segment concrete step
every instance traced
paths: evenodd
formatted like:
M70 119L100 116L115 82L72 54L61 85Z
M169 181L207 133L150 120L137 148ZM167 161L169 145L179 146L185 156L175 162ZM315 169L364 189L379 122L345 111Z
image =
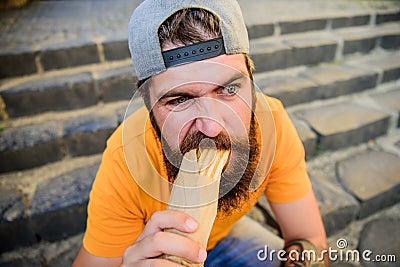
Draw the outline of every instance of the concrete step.
M112 63L101 63L78 68L70 68L60 71L51 72L47 75L32 75L28 77L4 81L0 88L0 95L5 106L5 113L2 117L12 117L27 116L47 111L78 109L102 102L129 99L134 87L136 80L130 60L124 60ZM290 68L295 66L316 64L337 60L341 60L346 56L356 53L368 53L375 49L381 48L393 50L400 47L400 22L392 22L373 27L367 26L328 31L285 35L280 37L272 37L257 39L251 42L251 54L256 66L256 72L262 72Z
M261 72L270 71L304 65L309 65L341 60L342 58L352 54L358 53L365 54L370 52L375 49L395 49L400 47L400 23L394 22L376 26L367 26L350 28L327 31L319 31L303 33L299 33L255 39L250 42L250 54L256 66L256 72Z
M42 266L51 267L70 267L72 264L79 250L83 238L83 234L78 234L59 241L52 242L42 241L32 246L19 248L13 251L0 255L0 266L3 267L44 267Z
M351 101L344 101L346 102L332 104L314 108L306 109L295 112L296 116L304 120L317 134L317 142L320 150L332 150L362 143L384 134L388 132L390 114L368 107L359 105Z
M10 240L0 245L0 253L0 266L24 266L29 263L31 267L43 261L50 266L70 266L68 265L55 265L64 262L71 263L81 243L86 217L84 208L87 202L90 186L101 158L99 154L88 157L80 157L66 160L23 172L4 174L0 176L2 188L0 234L2 240ZM347 228L351 224L362 222L385 209L400 203L400 188L397 176L400 164L400 130L397 129L375 141L331 152L326 152L306 162L316 196L318 201L328 236L333 237ZM267 227L273 223L265 216L270 207L264 196L250 213L252 217ZM366 175L373 178L378 175L381 179L371 179L367 185L362 178ZM353 190L360 187L364 196L368 195L367 199L360 197L360 193ZM350 188L348 183L355 183ZM4 265L13 263L21 265ZM371 166L370 162L377 163Z
M337 35L341 40L343 47L343 55L346 55L356 53L367 53L376 48L389 49L398 48L400 44L399 26L398 22L392 22L394 23L389 23L372 28L370 27L362 27L346 28L331 32Z
M290 107L289 110L301 138L306 148L310 175L324 214L324 220L329 234L335 233L356 218L362 218L399 201L398 172L397 167L400 154L400 140L398 119L400 111L399 101L400 88L397 82L385 86L337 99L318 101L307 104L308 109L301 105ZM2 221L0 225L0 235L6 240L11 240L2 246L4 251L12 249L16 246L27 245L43 240L53 241L77 233L83 229L72 223L64 223L66 214L70 215L78 222L84 222L86 215L83 208L87 200L87 194L98 165L100 155L84 157L93 147L94 137L90 132L86 135L75 135L75 142L67 138L65 147L67 151L72 151L63 160L37 168L24 171L7 173L0 176L1 192ZM72 120L83 127L71 127L75 129L87 129L86 123L90 121L89 125L101 120L103 115L97 111L89 109L87 114L97 114L87 118L80 113L79 119L70 117L58 118L59 128L68 129ZM365 174L382 177L378 182L370 178L371 185L359 192L359 177L363 178ZM102 110L108 109L116 111L114 115L122 121L126 103L125 101L119 105L103 107ZM364 143L355 148L339 149L360 143ZM101 153L104 144L97 150L89 153ZM54 119L59 114L47 114ZM375 166L368 163L383 161ZM102 139L104 143L107 136L101 136ZM328 153L329 149L338 151ZM44 119L40 115L36 120ZM336 200L340 194L340 201Z
M359 56L348 59L335 64L320 64L319 66L304 68L306 67L292 68L278 71L259 73L255 74L255 82L258 88L266 94L279 98L283 102L285 106L291 106L320 99L326 99L348 94L354 93L373 88L384 83L396 80L400 77L400 63L398 59L400 55L398 51L383 53L371 53L365 56Z
M22 119L13 121L9 127L1 132L0 146L1 148L1 172L5 172L26 169L57 161L67 157L72 157L84 155L89 155L102 152L105 148L106 140L117 126L123 119L128 101L122 102L114 102L80 110L61 113L45 113L39 116Z
M400 147L397 143L400 139L400 130L396 129L378 139L374 139L359 145L337 150L332 152L324 152L320 154L312 159L307 161L308 172L312 181L314 190L320 209L328 236L332 236L339 231L345 228L353 221L360 220L365 218L395 204L400 202L399 196L400 190L400 186L398 178L398 170L400 166ZM366 182L364 178L374 176ZM381 143L387 143L386 147L382 146ZM397 153L392 153L394 149ZM382 177L377 180L376 177Z
M6 13L1 21L2 29L0 48L0 78L28 75L52 70L106 62L129 58L126 32L127 20L139 1L120 1L115 5L104 3L93 6L87 3L61 4L53 3L35 3L25 9L23 13L15 14L11 12ZM282 11L280 17L274 12L269 13L270 7L267 2L262 3L254 1L240 1L249 33L250 38L257 38L274 35L283 35L291 33L367 25L375 25L400 20L400 11L396 5L389 5L382 10L375 7L352 7L344 5L319 10L320 14L311 12L306 8L301 17L294 12L288 14L287 10ZM299 3L291 5L304 8L308 3ZM32 20L38 22L29 28L25 25ZM115 12L106 12L116 16L104 15L105 11L113 10ZM90 13L93 17L88 16L85 11ZM90 8L98 11L89 12Z
M274 96L282 100L285 105L289 107L295 104L307 103L303 110L296 110L295 115L295 124L298 128L306 148L307 156L311 157L318 149L334 149L362 142L366 138L372 138L385 133L388 128L389 119L396 116L388 114L387 110L378 112L371 110L373 114L380 113L374 122L384 127L363 136L357 136L355 140L345 139L338 142L343 136L337 134L340 129L330 129L327 133L323 126L318 126L315 121L323 114L328 115L331 109L334 118L342 119L335 111L337 106L324 106L314 109L308 103L322 99L332 99L338 96L347 96L358 92L376 90L381 86L394 81L400 77L400 64L396 59L400 52L394 52L359 57L339 65L325 65L314 67L287 70L281 72L259 74L255 76L256 83L264 93ZM60 160L64 158L101 152L105 145L105 141L115 128L122 121L128 102L126 101L103 103L79 110L59 112L49 112L33 116L4 121L0 142L0 158L2 162L0 172L6 172L25 169ZM338 105L343 109L342 116L347 116L347 112L351 112L354 120L360 117L361 123L356 125L352 122L341 130L344 134L352 134L349 132L358 129L362 132L353 132L353 134L360 133L376 126L371 121L367 121L362 115L365 109L356 109L351 101ZM400 110L394 102L391 109ZM383 100L379 106L384 107L387 101ZM370 63L365 67L365 61ZM134 102L139 104L139 99ZM354 108L359 112L354 113ZM318 114L315 119L313 114Z
M0 239L8 242L1 242L0 248L1 252L13 249L17 246L28 246L43 240L52 241L61 239L79 233L84 230L88 197L92 182L96 174L101 159L101 155L85 156L67 159L40 167L22 172L9 173L0 177L1 188L0 201L1 205L0 234Z
M129 99L135 87L136 78L130 60L117 61L119 62L97 64L83 67L51 72L46 75L32 75L28 77L4 81L0 88L0 95L5 106L5 117L13 117L27 116L43 112L76 109L98 104L100 102L106 102L125 99ZM281 38L273 37L254 40L252 44L251 55L255 62L257 72L270 71L289 68L294 66L315 64L337 60L354 53L368 53L379 47L393 50L400 47L400 23L387 23L381 26L373 27L368 26L364 27L349 28L328 32L318 32L287 35Z
M3 83L0 87L0 95L5 105L6 116L10 118L25 116L34 115L48 111L59 111L77 109L83 108L101 103L106 103L121 100L129 100L135 89L136 78L131 60L117 61L119 62L101 64L50 72L43 75L32 75L28 77L13 79Z
M91 184L102 156L98 154L91 156L82 156L64 160L37 168L24 171L8 173L0 176L1 191L0 198L1 207L0 238L9 242L2 243L0 251L11 251L0 256L0 260L1 266L34 266L40 262L46 262L47 266L63 266L60 262L71 262L80 244L86 216L85 209ZM367 139L360 145L338 150L333 152L319 150L317 154L307 160L308 169L321 210L328 235L330 236L345 228L350 223L357 221L399 202L400 189L398 179L400 160L400 130L393 124L390 130L377 139ZM352 96L356 98L368 98L367 104L375 103L374 107L391 99L398 99L400 91L386 88ZM265 224L272 224L265 219L266 201L261 200L251 215ZM400 109L397 101L391 101L389 107L384 105L385 110L397 108L397 119ZM317 141L316 135L305 122L300 121L314 136L314 141ZM291 107L290 114L302 109L302 105ZM294 119L296 126L304 143L302 130L297 125L298 119ZM365 176L371 177L366 185ZM364 115L372 110L364 109ZM365 132L358 133L364 137ZM380 179L374 179L378 175Z
M382 210L366 218L350 222L345 228L334 234L328 237L328 245L333 249L338 249L337 245L340 240L345 242L345 248L341 247L343 252L358 250L360 254L364 251L373 249L375 255L396 255L396 259L400 258L398 254L399 248L395 239L398 235L398 228L396 228L400 220L400 204L396 204L391 207ZM30 247L19 248L11 252L3 253L0 257L0 266L5 267L20 267L24 266L51 267L67 267L71 265L80 247L83 236L82 234L78 234L59 241L53 242L42 241ZM341 260L338 257L335 262L331 262L331 266L336 267L351 266L361 266L359 261L355 259ZM255 208L252 212L252 217L268 227L265 223L262 210ZM383 239L384 235L384 241L393 239L394 246L387 246L387 242L376 242ZM376 266L370 263L362 262L366 266ZM389 266L396 266L395 263Z
M377 89L351 95L330 100L318 101L308 104L299 105L287 108L295 122L300 119L303 126L298 128L300 136L307 140L305 144L307 155L310 157L323 151L335 150L345 147L367 142L398 128L399 124L400 106L397 100L400 96L400 86L397 81L387 86L382 86Z
M328 244L333 248L343 253L358 252L359 258L360 259L349 257L349 260L344 259L340 260L337 256L336 262L330 265L334 267L349 266L377 266L381 265L396 267L398 263L400 247L398 242L392 240L397 238L399 235L397 226L400 221L400 203L393 206L382 210L372 215L360 220L353 221L342 230L328 238ZM377 263L379 255L384 255L385 260L379 265ZM387 246L387 242L391 242L394 246ZM368 257L368 250L372 252ZM337 244L341 244L340 248ZM363 251L365 256L363 257Z
M398 100L400 96L400 86L397 81L387 86L378 87L377 89L324 101L315 101L311 103L297 105L287 108L289 112L306 149L306 157L310 159L324 151L330 151L370 141L381 135L384 135L391 131L400 127L400 106Z

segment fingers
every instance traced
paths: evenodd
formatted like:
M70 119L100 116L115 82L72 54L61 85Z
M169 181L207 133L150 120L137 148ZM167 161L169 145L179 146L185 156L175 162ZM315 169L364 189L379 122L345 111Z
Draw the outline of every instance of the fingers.
M174 229L187 233L194 232L198 226L197 222L188 215L182 212L170 210L156 212L153 214L139 237L134 244L125 250L123 258L123 266L182 266L164 259L155 258L163 254L181 257L193 262L204 262L207 256L205 249L197 242L189 238L179 234L162 230L167 229Z
M149 260L151 260L152 264L159 264L158 260L163 260L154 258L164 254L178 256L193 262L204 262L207 256L205 249L201 247L198 243L188 238L178 234L167 232L161 232L161 231L146 237L139 242L137 242L127 249L125 251L123 259L124 265L122 266L138 266L139 263L145 265L139 265L142 266L147 266ZM167 265L159 265L163 267Z
M196 242L191 239L181 235L173 233L167 232L158 232L144 239L139 243L137 248L141 251L146 252L143 255L144 258L151 258L156 257L162 254L172 255L185 258L193 262L201 262L205 261L207 254L204 248L203 248Z
M179 230L179 231L188 233L193 232L197 229L198 223L192 218L188 215L182 212L171 210L166 210L162 211L155 212L147 223L142 233L138 238L137 241L141 240L147 236L151 235L164 229L170 229L170 228Z
M181 265L165 259L148 259L150 260L140 262L133 265L131 266L138 267L182 267L182 265ZM120 267L125 267L125 265L124 265ZM130 266L128 265L126 265L126 267Z

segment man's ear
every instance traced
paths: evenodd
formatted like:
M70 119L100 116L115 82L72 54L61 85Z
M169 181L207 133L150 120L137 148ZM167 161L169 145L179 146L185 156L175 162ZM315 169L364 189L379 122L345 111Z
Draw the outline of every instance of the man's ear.
M139 93L142 98L143 99L144 99L144 95L142 90L137 89Z
M135 85L136 85L136 89L139 93L142 98L146 98L148 94L149 80L152 77L150 77L143 80L138 80ZM143 84L147 83L146 84L146 85Z

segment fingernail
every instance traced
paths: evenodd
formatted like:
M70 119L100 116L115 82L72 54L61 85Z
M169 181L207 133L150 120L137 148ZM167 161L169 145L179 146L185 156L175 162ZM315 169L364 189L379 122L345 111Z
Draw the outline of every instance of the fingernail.
M186 223L186 224L190 231L191 230L195 230L197 227L197 223L192 219L187 219L185 223Z
M202 262L204 262L205 261L207 257L207 253L206 250L201 248L199 251L198 258L199 256L199 261Z

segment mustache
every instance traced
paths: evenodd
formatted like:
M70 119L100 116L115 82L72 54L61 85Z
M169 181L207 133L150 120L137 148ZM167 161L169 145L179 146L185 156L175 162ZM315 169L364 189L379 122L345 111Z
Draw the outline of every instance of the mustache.
M187 134L180 145L179 149L183 155L193 149L198 149L200 148L205 149L209 149L214 148L218 150L230 150L232 146L231 140L227 134L221 133L214 137L209 137L201 132L191 133Z

